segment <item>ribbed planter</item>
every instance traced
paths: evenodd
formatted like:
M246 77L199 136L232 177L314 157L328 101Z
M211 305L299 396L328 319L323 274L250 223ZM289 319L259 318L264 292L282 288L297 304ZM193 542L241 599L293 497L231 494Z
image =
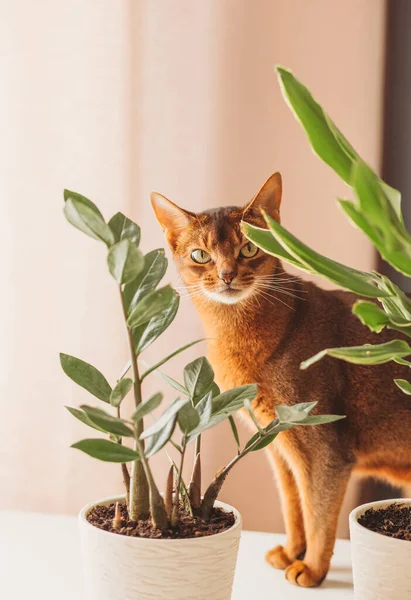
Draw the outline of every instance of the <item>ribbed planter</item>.
M117 501L124 501L124 497L111 497L86 505L79 514L86 600L230 600L241 532L241 515L237 510L226 504L217 501L216 505L235 514L236 522L231 528L221 533L206 537L183 539L161 540L129 537L104 531L92 525L86 520L86 516L95 505L108 505Z
M411 600L411 542L392 538L370 531L358 523L358 518L369 508L379 509L384 508L396 502L411 506L411 499L399 499L373 502L362 505L353 510L349 517L355 600Z

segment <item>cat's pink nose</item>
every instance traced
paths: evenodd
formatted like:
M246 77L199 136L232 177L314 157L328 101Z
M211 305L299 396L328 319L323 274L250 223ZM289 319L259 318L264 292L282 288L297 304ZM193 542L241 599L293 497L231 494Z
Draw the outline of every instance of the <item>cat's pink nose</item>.
M230 285L233 280L237 274L236 271L232 270L229 271L221 270L218 276L226 285Z

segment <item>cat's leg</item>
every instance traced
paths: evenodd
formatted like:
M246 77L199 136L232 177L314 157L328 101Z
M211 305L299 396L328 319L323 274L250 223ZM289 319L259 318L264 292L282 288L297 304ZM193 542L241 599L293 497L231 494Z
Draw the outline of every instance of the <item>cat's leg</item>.
M283 515L287 537L287 541L284 547L280 545L267 552L266 559L269 564L278 569L285 569L304 553L306 545L302 510L298 488L293 474L285 460L275 448L273 444L268 449L269 457L274 469L278 483Z
M338 518L352 468L352 464L342 463L339 455L328 448L327 461L310 460L310 456L306 456L304 461L295 461L294 466L301 498L307 546L304 560L296 560L286 570L285 577L293 584L304 587L313 587L321 584L328 572L335 542Z

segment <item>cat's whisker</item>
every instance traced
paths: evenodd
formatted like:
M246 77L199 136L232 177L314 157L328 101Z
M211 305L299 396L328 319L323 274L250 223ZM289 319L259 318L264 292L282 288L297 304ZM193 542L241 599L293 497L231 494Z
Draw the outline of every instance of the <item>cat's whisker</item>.
M257 292L263 296L267 300L272 304L274 305L274 303L270 301L270 297L276 300L286 306L292 310L295 310L295 308L291 306L281 299L274 295L262 290L257 288Z
M291 288L276 287L274 286L267 286L260 284L258 286L265 290L269 291L270 290L277 292L284 293L284 294L297 299L306 301L305 300L307 299L297 294L299 293L297 289L296 291L297 293L294 293L288 290Z

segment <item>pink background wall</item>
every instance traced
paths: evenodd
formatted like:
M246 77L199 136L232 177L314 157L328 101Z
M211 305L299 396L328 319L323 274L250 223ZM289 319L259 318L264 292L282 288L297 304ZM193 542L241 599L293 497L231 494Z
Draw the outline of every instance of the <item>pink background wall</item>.
M77 190L94 199L108 216L120 209L142 225L144 250L163 245L162 234L151 212L147 196L154 188L191 211L222 204L246 203L272 171L281 170L284 180L283 222L298 236L318 250L355 267L372 268L375 254L365 238L347 223L333 199L348 192L334 174L312 154L303 133L282 100L272 67L278 62L290 68L312 89L359 152L375 167L380 159L385 3L381 0L282 0L129 0L45 1L40 4L19 0L5 7L0 24L2 46L0 112L1 125L0 162L2 217L0 224L3 288L0 298L1 342L0 398L3 422L0 444L0 507L73 513L89 500L122 489L117 466L96 462L68 446L88 433L64 411L63 404L77 405L92 399L64 377L58 363L59 350L90 360L114 381L125 361L126 347L115 287L106 273L104 248L67 226L62 215L62 187ZM228 479L221 496L243 511L246 528L282 530L277 493L265 456L261 453L248 457ZM148 363L179 345L201 336L201 326L189 300L184 300L177 320L159 344L146 353ZM223 424L204 439L206 479L210 477L235 451L227 426ZM198 348L169 364L168 372L179 379L183 365L199 353ZM164 477L167 461L155 457L156 472ZM154 378L147 386L147 393L163 386ZM345 505L355 501L354 486ZM167 277L178 282L173 267ZM340 533L347 532L343 519Z

